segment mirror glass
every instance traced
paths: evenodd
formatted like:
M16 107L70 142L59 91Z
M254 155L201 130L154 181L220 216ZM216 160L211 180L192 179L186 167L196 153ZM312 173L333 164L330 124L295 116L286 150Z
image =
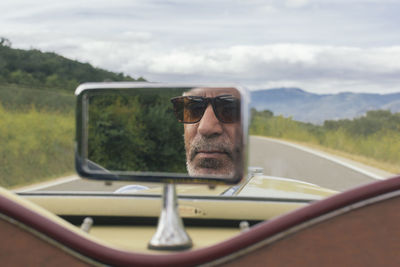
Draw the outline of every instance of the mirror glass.
M97 83L84 85L77 89L78 100L77 125L77 170L83 177L130 180L165 181L165 179L186 182L214 182L235 183L240 181L244 174L244 148L246 133L242 117L244 93L236 87L172 86L148 84Z

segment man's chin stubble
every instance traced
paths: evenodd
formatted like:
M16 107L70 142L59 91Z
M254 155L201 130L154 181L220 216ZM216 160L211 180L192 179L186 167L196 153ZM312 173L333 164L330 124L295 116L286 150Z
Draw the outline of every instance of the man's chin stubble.
M198 162L197 163L195 167L193 163L186 162L187 168L189 175L193 176L210 175L216 175L227 176L231 177L233 174L234 170L233 166L229 167L229 165L233 165L231 164L227 164L227 163L220 160L210 159L202 159ZM228 166L224 166L226 163Z

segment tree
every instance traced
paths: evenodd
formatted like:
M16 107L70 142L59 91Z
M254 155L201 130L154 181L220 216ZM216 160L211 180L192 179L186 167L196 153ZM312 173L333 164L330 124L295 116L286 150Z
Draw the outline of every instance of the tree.
M120 94L114 93L92 96L89 105L89 159L109 170L136 171L146 171L185 172L185 154L183 138L183 125L177 122L174 116L170 98L177 95L182 95L181 91L175 92L153 88L147 89L129 94L125 94L123 89Z
M4 37L0 37L0 46L11 47L11 45L12 45L10 40Z

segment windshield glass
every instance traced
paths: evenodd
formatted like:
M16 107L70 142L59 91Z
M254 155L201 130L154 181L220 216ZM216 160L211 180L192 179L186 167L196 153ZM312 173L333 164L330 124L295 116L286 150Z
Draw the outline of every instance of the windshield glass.
M86 82L133 81L166 82L227 82L238 83L249 89L251 100L249 104L248 172L239 185L221 185L211 189L206 185L178 185L178 195L256 198L301 199L317 200L354 187L390 177L400 172L400 37L397 21L400 4L392 1L278 1L196 2L189 4L178 1L163 3L156 1L113 2L103 1L98 4L70 1L60 4L38 1L33 5L28 1L19 3L1 2L0 8L6 15L1 17L0 50L0 182L3 187L20 192L106 192L122 194L161 194L162 184L137 182L107 182L80 179L76 174L74 167L75 111L76 105L74 91L79 84ZM215 103L214 111L222 123L231 123L232 117L218 110ZM185 172L185 162L180 158L174 162ZM97 156L101 158L107 152L101 151ZM134 160L142 160L139 152ZM162 122L155 122L159 126L167 126ZM198 115L188 121L194 123ZM183 148L174 154L183 154ZM172 155L166 162L174 161Z

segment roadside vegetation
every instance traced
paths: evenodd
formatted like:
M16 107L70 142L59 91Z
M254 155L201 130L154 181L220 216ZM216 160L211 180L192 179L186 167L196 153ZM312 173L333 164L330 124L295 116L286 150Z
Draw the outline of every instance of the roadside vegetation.
M0 84L0 185L9 188L26 185L72 173L74 169L73 158L74 122L75 96L71 93L56 90L52 91L12 84Z
M1 163L0 174L0 183L2 186L9 187L19 186L41 181L47 178L53 178L73 171L73 148L74 126L74 117L72 111L64 112L43 110L38 110L33 106L23 111L9 110L0 105L0 159Z
M348 119L334 121L332 120L325 121L323 125L316 125L309 123L305 123L281 116L275 116L270 110L258 111L252 108L252 120L250 128L250 134L279 138L299 142L313 146L317 146L329 149L330 153L336 151L340 154L359 160L394 173L400 173L400 113L392 113L387 110L368 111L364 116L350 120Z

